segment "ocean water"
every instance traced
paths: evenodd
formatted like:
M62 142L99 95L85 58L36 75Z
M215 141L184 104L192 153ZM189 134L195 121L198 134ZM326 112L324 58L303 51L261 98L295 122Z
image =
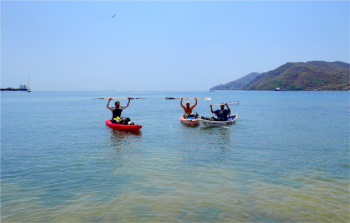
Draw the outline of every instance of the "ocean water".
M349 126L349 92L291 92L251 91L181 92L33 92L1 92L1 222L8 222L171 222L349 222ZM165 100L165 97L212 97L211 101L199 100L195 110L202 116L211 116L208 104L235 101L241 102L238 106L231 106L232 114L238 114L236 124L228 127L206 128L184 126L178 121L183 112L178 100ZM130 117L132 121L143 126L139 133L121 132L108 128L103 121L111 118L111 113L106 107L107 100L92 100L94 97L144 97L148 99L131 101L130 107L123 111L123 116ZM121 105L126 104L126 100L121 100Z

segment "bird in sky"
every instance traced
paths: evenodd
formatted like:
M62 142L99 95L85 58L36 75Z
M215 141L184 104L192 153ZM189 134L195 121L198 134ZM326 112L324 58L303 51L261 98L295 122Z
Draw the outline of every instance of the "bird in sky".
M116 14L112 16L114 18Z

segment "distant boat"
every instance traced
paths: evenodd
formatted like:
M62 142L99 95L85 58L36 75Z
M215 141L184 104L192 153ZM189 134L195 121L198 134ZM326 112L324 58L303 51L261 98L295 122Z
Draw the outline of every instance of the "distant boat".
M286 89L279 87L278 87L274 90L277 91L286 91Z
M210 92L215 92L215 90L210 90Z
M27 91L28 89L29 88L25 85L20 85L19 88L15 88L9 87L5 88L1 88L0 91Z
M33 92L30 90L29 83L29 71L28 74L28 87L27 92Z
M30 88L28 87L29 85L29 72L28 75L28 85L27 87L24 83L22 86L22 84L18 87L20 88L14 88L10 87L4 88L0 88L0 91L24 91L31 92Z

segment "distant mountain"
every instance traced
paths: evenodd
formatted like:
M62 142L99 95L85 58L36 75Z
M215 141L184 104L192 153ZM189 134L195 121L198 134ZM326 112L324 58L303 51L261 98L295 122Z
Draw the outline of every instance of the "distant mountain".
M273 90L277 87L281 87L287 90L312 90L316 89L327 90L341 90L349 85L349 78L350 64L342 62L311 61L304 63L300 62L294 63L287 63L271 71L264 73L258 76L245 86L240 89L245 90Z
M240 89L251 81L259 75L261 73L253 72L237 80L229 82L229 83L218 85L214 87L210 88L210 90L240 90Z

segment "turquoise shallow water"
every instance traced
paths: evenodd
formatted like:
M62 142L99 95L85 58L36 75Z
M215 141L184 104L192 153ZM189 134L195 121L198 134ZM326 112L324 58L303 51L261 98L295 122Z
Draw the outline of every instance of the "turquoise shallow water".
M287 92L231 91L203 92L34 92L30 93L22 92L1 92L1 222L41 221L52 222L110 222L114 221L137 222L171 221L178 222L265 222L296 221L349 222L349 92ZM195 111L204 116L210 116L208 104L240 100L240 105L231 107L233 114L238 114L236 124L226 128L221 127L205 129L184 126L178 121L182 111L178 100L166 101L165 97L211 97L212 101L199 101ZM139 133L120 132L106 127L104 121L112 116L106 106L107 100L91 100L93 97L146 97L146 100L134 100L122 114L143 127Z

